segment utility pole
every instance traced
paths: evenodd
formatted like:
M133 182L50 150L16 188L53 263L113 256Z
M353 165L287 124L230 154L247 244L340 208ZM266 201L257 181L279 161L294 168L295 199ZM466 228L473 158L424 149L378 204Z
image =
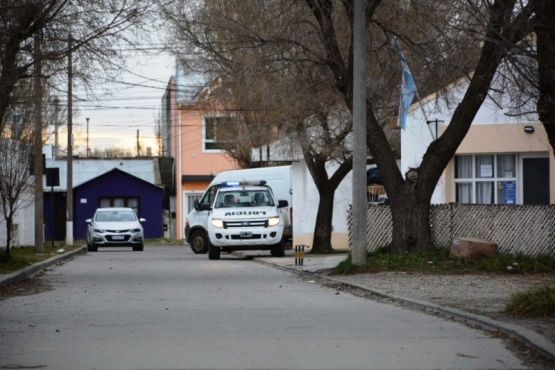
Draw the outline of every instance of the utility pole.
M86 151L87 159L90 155L89 142L89 118L86 118L87 125L86 126Z
M366 46L366 33L365 0L354 0L353 54L353 133L354 138L353 159L352 193L352 223L353 227L352 242L352 263L356 265L365 265L367 258L367 234L366 230L367 210L367 193L366 174L367 154L366 131L366 72L365 68Z
M58 129L59 127L59 103L60 103L59 99L56 95L53 100L54 106L54 133L55 137L54 152L54 159L58 159L59 145Z
M72 151L73 140L72 129L72 72L72 36L70 33L68 36L68 106L67 110L68 122L67 151L67 178L66 201L66 245L73 245L73 188L72 190L73 185L72 176L73 178Z
M141 149L140 143L139 140L139 131L137 128L137 157L140 157Z
M42 71L41 64L41 37L40 31L35 33L34 38L34 91L34 117L35 121L34 130L34 182L35 228L35 253L44 253L44 241L43 196L43 172L42 149L42 99L43 97L41 75Z

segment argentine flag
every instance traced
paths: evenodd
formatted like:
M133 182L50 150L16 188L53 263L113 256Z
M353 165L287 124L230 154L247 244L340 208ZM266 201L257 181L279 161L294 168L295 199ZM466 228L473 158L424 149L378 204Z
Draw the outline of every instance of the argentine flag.
M402 69L403 71L402 76L402 80L400 90L400 101L399 112L398 116L399 126L404 130L406 127L406 119L409 108L417 92L415 84L409 68L407 62L397 38L394 35L393 39L401 60Z

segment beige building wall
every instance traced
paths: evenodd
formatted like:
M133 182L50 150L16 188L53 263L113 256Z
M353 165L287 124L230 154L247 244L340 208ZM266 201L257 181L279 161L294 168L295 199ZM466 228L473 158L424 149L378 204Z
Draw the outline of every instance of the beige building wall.
M555 204L555 158L544 129L542 123L527 123L525 124L481 124L472 126L457 151L457 155L474 154L517 154L517 171L519 178L518 180L522 181L522 157L549 157L550 185L550 203ZM451 160L444 173L445 181L445 203L455 202L454 165L454 159ZM534 133L525 133L524 126L530 126L534 128ZM518 203L522 204L522 198Z

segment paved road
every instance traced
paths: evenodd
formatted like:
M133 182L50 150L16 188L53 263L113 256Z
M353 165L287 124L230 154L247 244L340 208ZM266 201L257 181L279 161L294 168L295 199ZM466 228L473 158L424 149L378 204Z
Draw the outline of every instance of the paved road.
M432 369L522 369L527 368L500 340L458 323L337 292L292 273L228 255L217 261L209 261L206 255L194 255L187 246L146 246L144 252L132 252L128 249L102 249L97 253L87 253L48 271L40 280L54 288L35 295L14 297L0 301L0 368L95 369Z

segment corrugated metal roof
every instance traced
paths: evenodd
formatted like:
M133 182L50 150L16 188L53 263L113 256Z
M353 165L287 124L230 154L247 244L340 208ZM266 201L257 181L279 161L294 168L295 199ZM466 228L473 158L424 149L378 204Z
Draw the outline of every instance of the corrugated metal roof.
M160 177L156 172L158 167L156 162L157 158L151 159L73 159L72 163L73 177L73 186L74 188L115 168L128 173L145 181L155 185L161 185L160 181ZM58 167L60 176L60 186L53 187L55 191L63 191L67 190L67 159L46 159L46 167L51 168ZM51 188L46 186L46 178L43 181L43 187L45 191L50 191Z

